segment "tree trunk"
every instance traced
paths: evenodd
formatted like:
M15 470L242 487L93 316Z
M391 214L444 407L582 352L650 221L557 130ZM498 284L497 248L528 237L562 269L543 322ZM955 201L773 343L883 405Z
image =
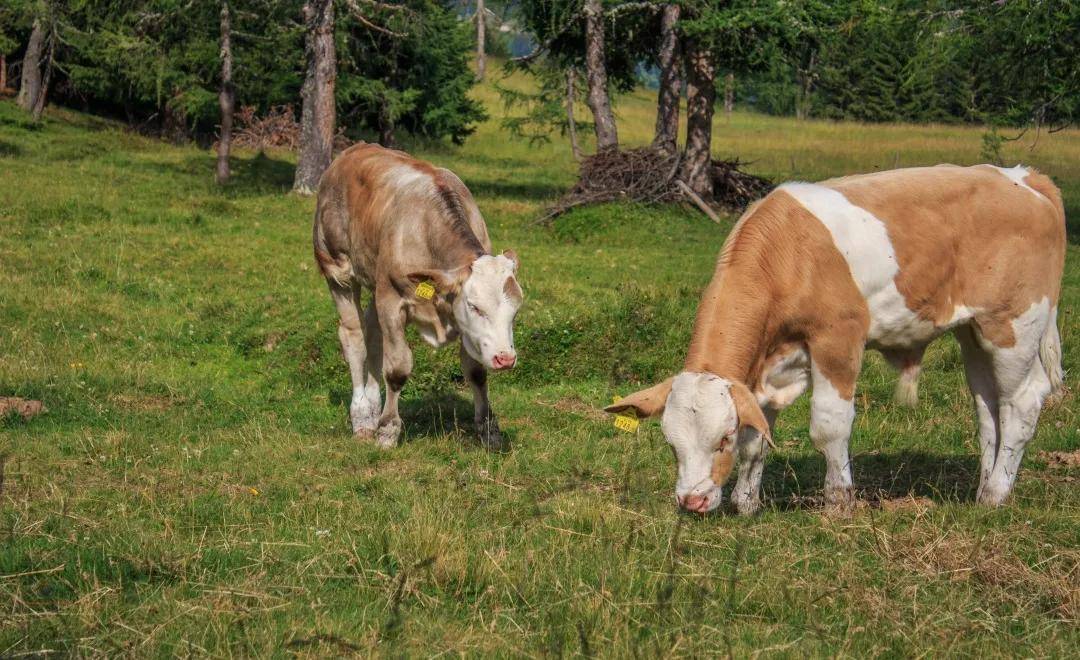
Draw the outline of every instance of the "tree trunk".
M724 107L725 113L729 119L734 107L734 102L735 98L734 87L734 72L728 72L725 77L725 88Z
M178 88L173 90L171 97L165 103L160 113L161 119L161 137L177 145L185 143L190 135L186 122L187 118L183 113L177 101L182 92Z
M477 0L476 18L477 40L477 59L476 64L477 68L476 77L476 81L483 81L485 76L486 64L486 40L485 5L484 0Z
M379 136L379 144L384 147L389 148L395 148L395 121L389 110L389 104L384 98L381 103L378 120Z
M222 1L220 17L220 33L221 85L219 93L219 103L221 114L221 120L217 159L216 180L218 184L225 184L230 179L230 158L232 130L234 107L234 90L232 77L231 24L228 3Z
M335 105L336 59L334 41L333 0L307 0L302 10L307 32L306 41L307 70L302 90L301 141L293 188L294 192L304 195L314 194L321 176L331 162L336 119Z
M810 96L812 92L815 74L814 73L816 57L816 52L811 52L808 64L805 68L797 68L797 75L799 94L796 104L796 116L798 120L803 120L808 116L810 105Z
M584 9L586 20L586 73L588 85L588 104L593 114L598 153L618 149L618 139L616 125L608 92L606 68L604 53L604 32L601 0L585 0Z
M671 4L664 7L661 22L661 42L659 54L661 73L658 96L656 125L653 147L666 153L676 153L677 147L679 120L679 106L682 86L678 36L676 28L680 13L680 5Z
M45 47L45 30L40 19L36 19L33 24L32 30L22 64L22 71L20 88L17 98L17 104L24 110L32 112L38 103L38 98L42 92L42 63Z
M683 161L681 178L698 195L707 202L711 202L713 194L711 174L711 133L715 96L715 67L712 53L694 41L687 45L687 132L685 154Z
M568 127L568 131L573 157L580 162L582 156L577 137L576 128L576 122L574 114L574 104L576 100L575 84L576 70L572 67L567 69L567 81L566 108Z
M0 53L0 94L7 90L7 68L6 55Z
M41 75L40 86L36 99L31 111L33 121L40 121L47 101L47 96L53 70L55 50L57 40L56 23L52 22L45 40L44 55L44 60L39 70Z

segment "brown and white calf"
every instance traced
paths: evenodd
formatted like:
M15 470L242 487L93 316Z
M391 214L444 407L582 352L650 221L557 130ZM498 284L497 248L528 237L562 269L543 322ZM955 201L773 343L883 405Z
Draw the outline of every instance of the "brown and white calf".
M502 448L503 439L488 399L486 369L508 369L516 363L512 324L522 301L522 292L516 278L518 259L512 251L493 256L486 225L468 189L455 174L400 152L366 144L348 148L330 166L321 179L313 232L314 254L340 316L339 339L351 373L353 391L350 413L354 433L361 437L374 436L379 446L394 447L400 436L399 397L414 363L405 335L406 324L413 323L426 341L438 348L460 337L460 355L463 371L473 390L477 431L484 446L493 449ZM362 288L374 295L366 310L361 309ZM380 380L386 385L386 401L380 406Z
M995 506L1007 499L1045 398L1062 390L1061 348L1056 322L1066 240L1064 212L1059 191L1047 177L1026 168L941 166L846 177L817 184L789 182L746 210L723 247L713 279L703 294L683 371L674 378L629 396L606 409L613 412L633 407L643 417L663 413L662 428L678 459L676 498L684 509L703 513L716 508L737 456L742 463L732 498L741 514L757 511L766 446L776 414L812 386L810 439L826 458L826 500L837 504L853 497L849 447L856 383L865 346L881 350L894 364L917 364L928 342L951 329L960 343L978 422L982 459L977 501Z

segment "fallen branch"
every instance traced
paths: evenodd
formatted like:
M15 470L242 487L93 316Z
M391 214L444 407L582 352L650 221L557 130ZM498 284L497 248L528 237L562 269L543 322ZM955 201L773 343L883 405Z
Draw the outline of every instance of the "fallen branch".
M702 198L698 195L681 179L677 179L675 183L690 200L706 215L712 220L717 223L721 222L720 217L706 204Z

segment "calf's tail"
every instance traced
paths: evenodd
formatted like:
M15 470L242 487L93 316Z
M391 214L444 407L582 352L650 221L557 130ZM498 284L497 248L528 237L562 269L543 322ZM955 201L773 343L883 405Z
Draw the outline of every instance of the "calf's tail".
M1064 397L1064 374L1061 359L1062 354L1059 330L1057 326L1056 309L1052 312L1050 320L1040 342L1039 351L1039 358L1044 370L1048 377L1051 389L1047 401L1051 405L1057 404Z

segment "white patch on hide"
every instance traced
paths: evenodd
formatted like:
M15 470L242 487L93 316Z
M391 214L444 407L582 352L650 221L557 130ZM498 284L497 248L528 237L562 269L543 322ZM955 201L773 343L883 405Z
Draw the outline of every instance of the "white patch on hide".
M807 352L801 348L791 352L769 367L760 380L760 389L757 395L759 405L779 411L789 406L805 392L809 384L809 357Z
M990 165L995 170L1010 180L1015 184L1029 191L1042 199L1046 199L1043 195L1028 185L1024 180L1031 173L1029 169L1020 165L1010 168L1006 168Z
M884 223L870 212L853 204L839 191L816 184L790 183L779 187L798 201L824 225L832 237L837 248L847 263L854 282L866 301L870 316L868 342L879 346L892 347L905 347L928 341L941 332L932 323L918 317L907 305L895 282L899 267L896 254Z

